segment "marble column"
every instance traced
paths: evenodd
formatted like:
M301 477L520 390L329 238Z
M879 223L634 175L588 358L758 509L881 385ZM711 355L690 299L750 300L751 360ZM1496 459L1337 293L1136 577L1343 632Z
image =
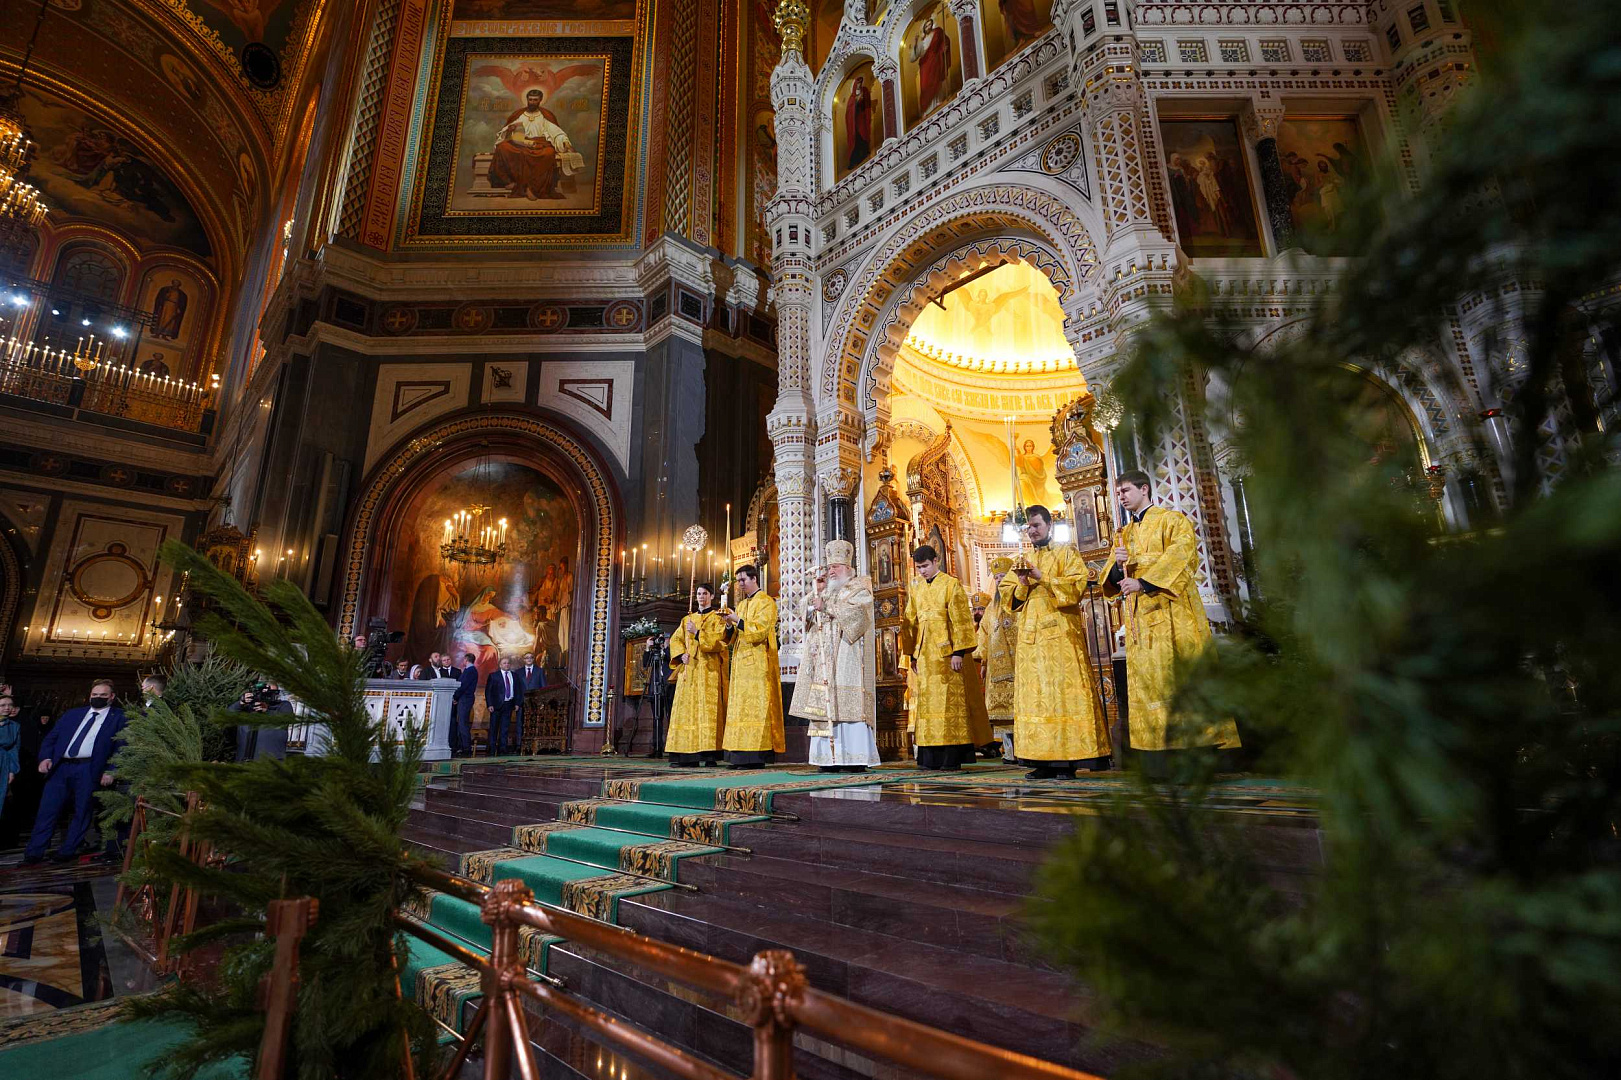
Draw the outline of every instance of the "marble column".
M1277 147L1277 131L1285 110L1279 105L1250 100L1241 113L1241 126L1246 139L1255 150L1267 215L1274 243L1274 254L1297 246L1290 195Z

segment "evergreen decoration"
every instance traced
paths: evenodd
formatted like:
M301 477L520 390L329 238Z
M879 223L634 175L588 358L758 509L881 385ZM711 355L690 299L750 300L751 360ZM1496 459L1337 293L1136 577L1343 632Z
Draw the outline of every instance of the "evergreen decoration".
M1260 594L1241 632L1187 671L1174 710L1180 722L1234 715L1262 767L1306 782L1320 791L1323 873L1287 883L1256 865L1255 829L1238 832L1202 798L1212 762L1191 758L1178 786L1143 789L1108 815L1078 818L1075 836L1045 867L1033 915L1051 955L1098 991L1107 1032L1136 1035L1168 1049L1154 1064L1110 1073L1115 1080L1132 1075L1328 1080L1520 1078L1538 1080L1621 1075L1621 604L1621 474L1602 465L1617 447L1597 418L1614 413L1613 389L1589 384L1588 349L1614 368L1609 328L1583 311L1596 284L1614 279L1621 237L1621 20L1605 0L1497 6L1499 51L1453 108L1415 194L1382 180L1347 210L1368 247L1300 337L1262 355L1245 352L1217 302L1189 287L1180 311L1151 325L1133 362L1114 383L1148 447L1165 416L1164 390L1210 374L1228 391L1211 425L1233 422L1232 443L1249 467L1245 486ZM1405 477L1370 453L1367 396L1342 363L1395 365L1416 350L1457 355L1446 313L1462 305L1515 305L1523 338L1487 343L1515 437L1512 471L1501 478L1502 523L1464 536L1439 537L1435 502L1419 512Z
M660 630L658 620L651 616L646 616L621 628L621 638L628 641L645 638L658 634Z
M209 1062L255 1058L265 1026L259 986L272 967L274 940L263 937L265 906L271 899L314 896L319 917L302 943L297 1002L289 1039L287 1076L305 1079L402 1077L412 1055L417 1075L427 1075L434 1033L431 1020L409 994L401 998L397 974L407 955L390 915L415 892L405 874L419 862L403 852L399 838L416 785L423 738L414 731L398 746L368 716L362 698L362 656L341 643L310 601L289 581L269 584L262 604L191 548L169 542L162 553L221 614L204 615L200 628L218 652L304 702L307 720L327 724L330 738L327 755L259 759L247 764L193 763L174 767L177 788L200 793L202 806L185 820L191 834L229 857L227 866L195 866L170 849L152 849L153 871L223 902L238 913L177 943L183 953L224 941L225 951L213 984L185 980L152 997L133 998L126 1005L127 1016L188 1023L194 1033L153 1068L157 1075L191 1077ZM293 717L272 713L256 719L262 727L286 726Z
M211 654L200 664L178 664L166 673L167 686L163 697L148 704L140 698L124 703L127 719L122 746L111 763L120 783L115 787L100 790L97 794L103 808L99 823L104 831L132 820L137 796L177 814L184 810L184 797L175 790L175 767L217 758L205 749L223 727L234 740L234 716L228 726L204 722L240 698L253 681L252 673L240 665ZM148 819L149 838L162 843L171 835L173 819L156 813Z

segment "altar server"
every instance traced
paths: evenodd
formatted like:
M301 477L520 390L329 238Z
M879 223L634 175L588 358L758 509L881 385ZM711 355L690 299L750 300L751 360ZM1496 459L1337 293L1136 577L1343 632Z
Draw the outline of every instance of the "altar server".
M1000 600L1017 618L1014 690L1015 746L1018 760L1031 767L1028 778L1073 777L1077 768L1097 770L1108 767L1111 752L1106 719L1100 708L1084 643L1084 617L1079 605L1088 581L1088 568L1072 545L1052 541L1051 513L1041 504L1028 507L1026 533L1034 549L1022 556L998 585Z
M723 614L728 641L734 645L731 661L726 720L722 744L727 764L735 768L758 768L775 762L785 748L777 631L778 611L776 601L760 587L759 571L748 564L737 571L736 579L743 596L734 610Z
M1130 519L1118 534L1111 558L1100 573L1104 596L1120 598L1125 626L1129 738L1132 749L1153 752L1201 747L1238 748L1241 740L1231 718L1198 727L1172 727L1169 716L1176 661L1194 658L1210 646L1212 636L1198 588L1197 534L1191 521L1179 512L1152 504L1151 482L1146 473L1132 469L1119 475L1115 495Z
M909 583L901 630L901 647L909 656L916 676L912 721L919 768L955 771L975 759L975 728L983 724L985 741L989 741L989 726L984 720L984 704L971 702L964 671L976 643L968 595L959 580L942 570L940 554L927 544L911 553L917 575ZM978 724L970 717L976 703L979 714Z
M717 766L722 758L721 744L725 721L728 674L728 651L726 645L726 623L714 605L715 595L712 584L698 584L695 593L695 610L684 618L669 639L669 658L678 678L664 750L672 767Z
M1014 720L1014 659L1017 638L1014 615L1007 607L997 589L988 596L976 630L977 647L972 657L980 663L988 719L995 737L1001 743L1005 760L1013 760L1012 736ZM1012 560L1006 556L991 560L990 569L994 579L1000 581L1012 568Z
M793 699L792 714L809 720L809 762L824 772L861 772L880 762L875 734L876 717L875 672L869 636L873 626L873 598L870 578L854 573L854 546L847 540L833 540L825 546L826 569L803 602L807 627L802 661Z

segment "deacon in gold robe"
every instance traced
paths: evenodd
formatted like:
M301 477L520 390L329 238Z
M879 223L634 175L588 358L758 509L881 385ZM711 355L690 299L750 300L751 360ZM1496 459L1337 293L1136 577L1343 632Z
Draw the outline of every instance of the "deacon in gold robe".
M733 645L725 727L722 744L727 765L736 768L758 768L775 762L776 756L785 752L785 745L777 633L778 611L776 601L760 587L759 571L749 564L738 569L736 579L743 596L734 610L723 614L727 640Z
M714 588L707 583L696 586L696 609L682 620L669 641L670 661L676 673L677 685L664 749L672 768L719 764L722 757L721 744L725 721L728 674L728 651L725 644L726 624L714 606Z
M942 571L940 556L930 545L922 545L911 554L917 574L909 583L900 636L902 651L909 655L916 678L911 727L914 733L919 768L952 771L975 760L975 722L970 718L973 707L964 676L965 661L976 645L967 592L956 578ZM988 723L983 722L983 701L979 701L979 713L988 738Z
M1028 778L1073 777L1077 768L1096 770L1107 768L1111 751L1106 719L1101 709L1084 641L1084 615L1079 606L1087 587L1088 568L1074 547L1051 540L1051 513L1042 505L1028 507L1026 532L1034 547L999 583L999 598L1017 620L1014 690L1015 724L1014 747L1019 761L1032 767Z
M809 720L809 762L823 772L863 772L880 761L875 734L876 719L875 666L872 657L873 599L870 578L856 574L853 566L854 546L847 540L834 540L825 545L826 571L803 601L807 632L790 714Z
M1014 615L1007 607L998 590L986 598L983 614L979 617L976 632L977 647L972 657L980 664L988 718L995 739L999 740L1004 760L1014 760L1012 736L1015 717L1014 705L1015 649L1017 638ZM1012 567L1011 558L1000 557L991 561L992 576L999 581Z
M1195 727L1176 726L1170 723L1170 704L1175 691L1175 664L1203 653L1213 639L1198 588L1197 536L1193 524L1181 513L1151 504L1151 479L1140 470L1122 472L1116 484L1116 497L1130 519L1117 536L1115 550L1100 574L1104 595L1121 598L1126 644L1128 720L1130 744L1135 751L1160 751L1198 747L1238 748L1241 744L1236 727L1231 718Z

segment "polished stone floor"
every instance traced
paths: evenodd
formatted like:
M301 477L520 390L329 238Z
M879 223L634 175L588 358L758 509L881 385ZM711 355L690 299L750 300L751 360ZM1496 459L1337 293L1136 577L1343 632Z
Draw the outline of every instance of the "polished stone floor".
M19 850L0 853L0 1045L24 1037L31 1021L152 989L158 984L142 957L109 927L116 889L116 865L103 859L86 859L67 865L49 863L23 867Z

